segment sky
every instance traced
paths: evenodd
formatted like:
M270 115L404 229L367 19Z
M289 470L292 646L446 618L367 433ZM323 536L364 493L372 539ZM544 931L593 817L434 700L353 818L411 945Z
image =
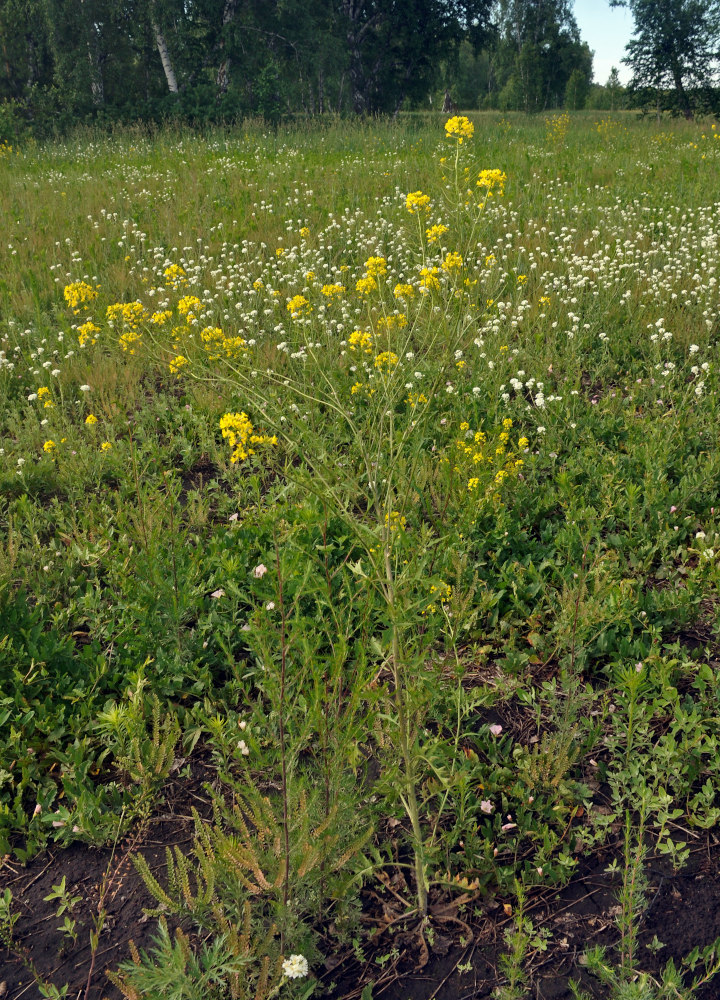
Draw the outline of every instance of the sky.
M623 65L621 61L625 55L625 46L633 33L633 18L626 8L611 8L607 0L574 0L574 15L579 28L581 37L594 52L593 68L595 82L605 84L613 66L617 67L622 83L628 83L631 74L628 67Z

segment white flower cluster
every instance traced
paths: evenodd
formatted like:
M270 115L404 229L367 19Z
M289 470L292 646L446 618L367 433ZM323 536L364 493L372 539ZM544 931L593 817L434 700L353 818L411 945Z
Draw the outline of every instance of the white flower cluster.
M292 979L298 979L307 976L309 972L309 965L307 960L302 954L294 954L282 962L282 970L285 976Z

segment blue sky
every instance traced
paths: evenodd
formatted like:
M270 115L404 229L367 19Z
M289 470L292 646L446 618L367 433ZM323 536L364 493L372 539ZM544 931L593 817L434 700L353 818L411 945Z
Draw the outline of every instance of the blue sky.
M624 49L633 32L633 20L628 10L624 8L611 8L607 0L574 0L574 12L582 40L586 41L595 54L593 64L595 81L602 84L606 82L613 64L618 68L622 83L628 82L630 75L628 68L620 62L625 54Z

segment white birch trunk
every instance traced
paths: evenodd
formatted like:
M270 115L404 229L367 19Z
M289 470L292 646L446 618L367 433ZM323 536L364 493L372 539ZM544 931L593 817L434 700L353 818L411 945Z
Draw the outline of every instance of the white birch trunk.
M175 93L179 92L177 81L170 57L168 47L158 23L153 23L152 26L155 37L158 50L170 93Z

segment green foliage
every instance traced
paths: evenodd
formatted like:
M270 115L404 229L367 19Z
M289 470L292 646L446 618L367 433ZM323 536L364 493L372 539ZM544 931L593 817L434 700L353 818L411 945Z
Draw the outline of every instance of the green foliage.
M369 951L359 915L363 879L388 876L433 933L433 898L526 894L568 881L583 851L605 846L628 821L628 850L618 865L625 897L620 985L641 969L636 930L642 906L643 847L682 867L688 851L676 828L710 829L719 817L717 640L718 528L716 227L713 203L718 131L675 121L663 134L628 116L566 113L548 122L488 113L443 129L429 117L272 130L250 123L235 132L137 129L0 153L0 202L10 223L0 251L0 426L0 849L24 861L49 842L111 843L147 822L171 773L181 781L198 746L211 773L212 820L197 820L192 850L170 852L167 877L142 872L162 914L187 921L181 939L159 926L157 947L119 972L126 995L229 993L236 981L272 989L311 991L313 976L290 980L277 971L292 952L318 963L316 930ZM509 938L508 987L516 992L543 935L520 905ZM181 76L193 63L194 53L164 19L160 25ZM268 113L282 90L284 58L278 46L278 75L267 81ZM196 21L193 47L216 43L209 21ZM96 952L104 918L100 906L90 942ZM14 915L4 900L6 937Z

